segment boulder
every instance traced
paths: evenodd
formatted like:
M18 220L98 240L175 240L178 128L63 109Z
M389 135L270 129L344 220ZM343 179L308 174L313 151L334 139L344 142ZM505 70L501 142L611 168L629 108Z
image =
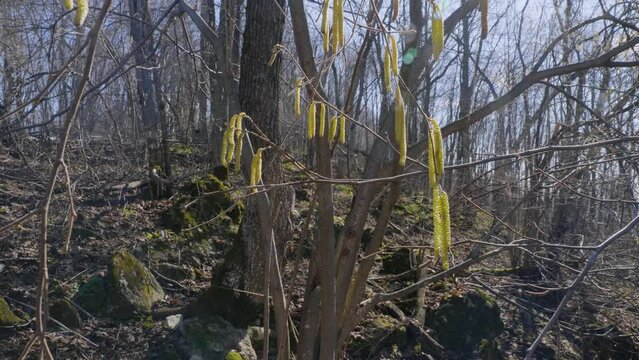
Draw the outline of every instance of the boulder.
M363 322L359 328L353 333L351 342L348 347L348 351L352 358L366 359L373 358L385 358L400 349L404 350L407 346L408 342L406 326L396 319L390 316L382 314L374 314Z
M241 330L232 326L229 322L218 316L194 317L182 321L179 327L179 343L180 353L193 360L215 360L219 359L232 360L257 360L257 356L252 346L249 333L245 330Z
M503 331L504 327L500 317L500 310L495 300L483 292L470 292L460 296L452 296L444 300L438 308L432 311L427 315L426 324L429 328L433 329L436 340L447 349L463 354L469 354L481 348L481 350L488 349L493 346L492 341Z
M49 311L50 316L54 319L60 322L69 328L77 328L81 327L81 319L79 314L75 307L67 300L64 299L53 302L50 306Z
M382 257L382 267L380 273L385 274L400 274L408 271L412 269L411 260L411 251L406 248L401 248L388 255Z
M164 291L150 271L132 255L125 251L119 251L112 256L105 278L99 275L94 277L79 289L74 299L82 308L92 313L123 319L135 318L145 314L150 314L153 304L164 299Z

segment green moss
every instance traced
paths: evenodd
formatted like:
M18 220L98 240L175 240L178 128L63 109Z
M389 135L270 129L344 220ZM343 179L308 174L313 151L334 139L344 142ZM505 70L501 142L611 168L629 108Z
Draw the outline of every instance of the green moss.
M452 296L444 300L439 308L428 314L427 325L435 331L435 335L441 345L448 349L457 351L461 353L470 353L480 346L482 339L491 339L497 337L503 330L503 324L500 318L500 310L493 298L484 293L471 292L461 296Z
M100 275L95 275L86 283L79 288L73 300L75 302L85 310L93 314L98 314L102 312L106 306L107 296L105 288L105 284L104 277Z
M153 303L162 300L164 296L164 292L151 273L132 255L125 251L119 251L112 258L108 268L109 288L115 292L110 294L110 305L112 309L112 315L121 318L129 318L137 314L146 314L150 312Z
M176 155L184 156L188 156L193 155L195 151L193 147L182 144L175 144L169 148L169 152Z
M228 352L226 356L225 355L225 360L244 360L241 354L233 350L229 352Z
M236 224L240 223L242 211L242 205L235 202L228 192L224 183L216 176L210 174L204 177L195 179L180 189L181 198L165 211L161 218L163 225L177 232L192 228L219 216L218 221L197 228L200 233L205 233L212 228L213 224L221 224L224 219L229 219Z
M121 209L121 213L123 218L128 219L136 216L138 214L137 213L136 209L131 206L127 205L126 205Z
M14 326L22 323L22 320L11 311L8 305L4 299L0 297L0 326Z

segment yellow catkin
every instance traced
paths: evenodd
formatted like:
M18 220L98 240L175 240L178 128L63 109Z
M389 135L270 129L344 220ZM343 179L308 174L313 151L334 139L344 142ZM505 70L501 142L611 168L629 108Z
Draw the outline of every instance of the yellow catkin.
M390 51L387 47L385 50L384 59L384 82L387 94L388 92L389 94L392 90L391 75L391 58Z
M433 118L429 118L430 128L431 126L433 137L434 153L434 157L435 171L438 179L443 176L444 168L444 154L443 141L440 128L438 122Z
M429 179L429 183L430 187L434 189L437 185L437 179L435 161L434 139L435 135L431 126L428 131L429 131L428 146L428 159Z
M344 115L341 115L339 121L340 129L339 140L340 144L345 144L346 140L346 119Z
M443 20L440 11L436 6L433 16L431 17L432 25L432 37L433 57L436 61L438 59L442 51L444 43L444 37Z
M434 257L440 257L442 248L441 236L442 232L442 224L441 211L439 197L439 187L434 187L432 194L432 202L433 224L433 239Z
M391 65L392 71L395 76L399 76L398 57L398 49L397 42L394 36L390 34L389 38L391 50Z
M480 0L481 23L481 38L484 39L487 37L488 31L488 0Z
M325 132L326 111L326 109L325 103L323 103L323 101L320 105L319 125L319 136L322 137L324 136Z
M228 167L227 157L228 145L228 138L229 134L232 130L228 128L224 131L221 147L222 145L221 152L221 159L220 157L221 162L224 167Z
M325 0L322 7L322 25L321 29L323 37L323 48L324 52L328 52L329 50L329 39L330 33L329 35L328 14L329 0Z
M295 91L294 110L296 116L302 115L301 114L301 88L303 83L303 79L301 78L297 80Z
M235 132L235 143L234 156L235 162L234 167L235 173L239 173L241 168L241 155L243 147L243 130L242 126L243 112L238 117L236 121Z
M338 11L339 4L339 0L333 0L333 11L332 15L333 25L333 30L331 34L331 44L334 53L337 53L339 45L339 9Z
M330 121L329 128L328 141L333 141L335 138L337 134L338 116L333 116Z
M397 145L399 149L399 165L404 166L406 162L407 148L407 135L404 110L404 103L399 85L397 85L395 93L395 134Z
M451 240L450 219L449 204L448 197L445 191L441 190L440 189L438 198L439 204L439 211L441 219L440 221L441 231L440 235L441 239L441 250L442 264L444 269L449 269L448 254L450 248Z
M250 186L254 187L258 185L261 180L262 166L262 153L263 149L260 147L254 155L252 160L251 167L250 182ZM257 188L253 188L253 192L257 192Z
M229 123L229 128L228 126L229 131L226 137L226 141L228 144L226 155L226 163L229 164L232 162L235 151L235 128L238 117L238 115L236 114L232 116L232 117Z
M316 105L314 101L310 105L308 112L307 125L307 133L308 139L312 139L315 135L316 109L315 110Z
M62 0L62 4L65 10L69 11L69 10L73 9L74 5L74 4L73 0Z
M344 19L343 0L339 0L339 6L338 27L338 46L343 48L344 44L344 34L343 27Z
M393 0L393 10L391 19L392 21L396 21L398 17L399 11L399 0Z
M82 26L84 23L87 17L89 9L88 4L88 0L78 0L77 3L77 8L74 20L74 24L77 26Z

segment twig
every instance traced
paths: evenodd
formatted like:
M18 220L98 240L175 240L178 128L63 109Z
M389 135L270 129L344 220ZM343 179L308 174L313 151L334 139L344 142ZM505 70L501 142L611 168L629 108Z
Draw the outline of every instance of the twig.
M639 222L639 215L634 218L625 226L612 235L598 246L596 248L589 258L583 269L568 288L561 302L558 306L553 315L541 331L535 340L529 348L526 355L525 360L531 360L535 351L547 333L560 316L573 294L575 289L584 279L592 267L603 250L619 238L634 228Z

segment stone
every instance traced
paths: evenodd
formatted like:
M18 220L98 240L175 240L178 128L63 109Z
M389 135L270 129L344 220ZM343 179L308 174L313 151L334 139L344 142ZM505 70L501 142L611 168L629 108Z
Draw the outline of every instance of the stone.
M251 342L249 333L245 330L241 330L232 326L229 322L218 316L211 316L209 317L195 317L184 320L179 327L179 342L180 352L190 359L215 360L219 359L232 360L240 359L247 360L257 360L257 356Z
M452 296L444 300L438 308L427 314L426 325L433 330L436 340L447 349L464 354L469 354L481 348L486 350L493 344L489 344L505 329L500 317L500 310L495 300L484 292L470 292L460 296Z
M411 262L411 251L406 248L401 248L388 255L382 257L382 267L380 272L384 274L400 274L408 271L412 269Z
M49 312L50 316L54 319L60 322L69 328L73 329L81 327L81 319L79 314L75 307L66 299L62 299L54 302L50 305Z
M164 300L165 294L163 289L149 270L131 254L125 251L118 251L112 258L108 267L107 278L107 287L112 291L108 294L111 298L110 305L111 315L118 318L129 319L144 314L150 314L154 303Z
M175 314L177 315L172 315L168 316L165 320L165 324L167 328L172 329L172 330L178 327L181 323L183 319L183 315L181 314Z
M81 286L73 299L83 309L95 315L102 315L122 319L130 319L151 313L154 304L164 299L164 291L150 271L131 254L126 251L122 250L112 256L105 276L96 275L85 284Z

